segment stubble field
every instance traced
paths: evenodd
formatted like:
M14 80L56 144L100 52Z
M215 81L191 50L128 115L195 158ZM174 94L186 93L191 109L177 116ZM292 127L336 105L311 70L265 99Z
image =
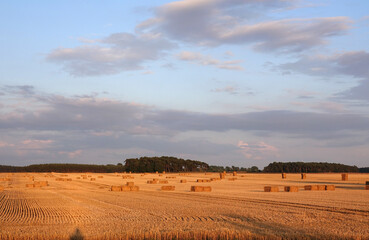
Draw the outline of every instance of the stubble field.
M89 173L0 173L0 239L67 239L80 233L86 239L171 239L176 238L209 239L318 239L369 239L369 190L365 190L365 181L369 181L369 174L349 174L348 181L341 181L341 174L308 174L303 181L300 174L287 174L287 179L282 179L280 174L227 174L225 179L208 182L197 182L198 179L220 178L218 173L157 174ZM304 191L304 185L335 185L335 191ZM128 181L139 187L139 191L111 191L111 186L125 185ZM190 192L191 186L211 186L212 192ZM264 186L278 186L280 192L264 192ZM298 186L299 192L284 192L284 186ZM161 186L175 186L175 191L163 191ZM146 183L158 178L158 183L153 184ZM47 181L48 186L38 186L43 181ZM160 180L169 182L160 184Z

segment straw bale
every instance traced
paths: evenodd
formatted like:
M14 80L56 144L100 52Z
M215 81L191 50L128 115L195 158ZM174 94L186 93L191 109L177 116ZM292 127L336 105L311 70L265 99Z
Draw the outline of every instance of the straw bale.
M191 191L196 192L211 192L212 188L209 186L191 186Z
M282 179L286 179L286 173L282 173Z
M137 186L131 186L130 189L130 191L139 191L139 187Z
M48 184L49 186L48 181L39 181L39 184L43 187L44 186L48 186Z
M87 179L87 176L83 176L83 179Z
M341 178L342 176L342 181L347 181L348 179L348 173L342 173Z
M325 190L327 190L334 191L335 189L335 185L325 185Z
M131 186L126 186L128 185L124 186L121 186L121 191L125 192L130 191L131 191Z
M236 178L230 178L227 180L232 181L234 181L238 179Z
M220 173L220 179L225 179L226 173Z
M323 191L326 190L326 189L325 185L317 185L319 191Z
M265 186L264 188L264 192L279 192L279 187L277 186Z
M96 178L91 178L90 181L96 181Z
M122 186L111 186L111 191L122 191Z
M177 177L173 176L166 176L167 179L175 179Z
M306 179L306 173L301 173L301 179Z
M103 178L103 176L98 176L98 178Z
M305 190L314 191L319 190L318 187L318 185L305 185L304 188Z
M156 184L159 182L156 180L147 180L147 183L150 184Z
M160 179L159 184L168 184L168 181L166 180L161 180Z
M161 190L164 191L174 191L175 190L175 186L161 186Z
M128 182L127 181L126 186L134 186L134 182Z
M181 178L180 183L187 183L187 180L186 179L182 179Z
M222 180L219 178L212 178L209 180L213 181Z
M237 176L237 172L235 170L233 173L233 176Z
M284 189L285 192L298 192L299 191L299 187L297 186L285 186Z

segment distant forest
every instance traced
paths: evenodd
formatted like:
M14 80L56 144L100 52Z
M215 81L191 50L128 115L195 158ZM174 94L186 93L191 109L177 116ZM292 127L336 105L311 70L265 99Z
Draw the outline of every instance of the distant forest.
M362 172L361 169L355 166L351 166L342 164L335 163L317 162L273 162L264 168L263 172L270 173L282 172L287 173L312 173L333 172ZM367 168L363 168L364 171Z
M272 162L261 171L255 165L249 168L230 166L210 166L204 162L194 160L184 159L173 157L163 156L161 157L146 157L126 159L124 164L120 163L116 164L99 165L85 164L37 164L26 166L10 166L0 165L0 172L92 172L101 173L124 172L131 172L135 173L142 172L197 172L221 172L225 171L230 172L236 171L241 172L258 173L256 172L273 173L310 173L333 172L354 172L369 173L369 167L363 168L336 163L316 162Z

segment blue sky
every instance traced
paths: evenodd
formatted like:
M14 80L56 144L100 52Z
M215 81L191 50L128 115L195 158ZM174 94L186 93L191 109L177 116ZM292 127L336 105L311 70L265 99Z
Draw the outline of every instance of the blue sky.
M170 155L198 160L217 165L256 166L262 167L273 161L328 161L368 167L369 143L369 48L369 24L369 1L238 0L126 1L0 1L1 59L0 82L0 164L20 165L55 162L88 163L119 163L130 157Z

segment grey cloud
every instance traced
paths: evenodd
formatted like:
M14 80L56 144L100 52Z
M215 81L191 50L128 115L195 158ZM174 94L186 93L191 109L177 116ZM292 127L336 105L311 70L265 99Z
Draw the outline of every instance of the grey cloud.
M369 100L369 53L365 51L354 51L328 56L321 55L313 56L305 56L294 62L280 65L279 68L283 70L288 70L308 75L329 77L336 76L349 76L360 79L359 84L345 91L336 94L336 97L351 99L365 100Z
M73 130L94 131L109 131L133 135L172 136L180 132L189 131L207 131L222 132L232 130L255 132L272 132L311 137L317 136L318 140L323 133L327 135L344 131L369 131L369 118L354 114L344 114L285 111L273 111L251 112L240 114L212 114L181 111L164 110L149 106L112 100L101 99L97 97L81 98L69 98L53 95L45 97L34 97L35 107L30 110L15 114L11 113L0 115L0 129L13 129L59 131ZM42 108L36 109L39 104Z
M358 85L340 93L336 94L337 97L349 99L353 99L369 101L369 79L360 80Z
M362 78L369 78L369 53L362 51L354 51L328 56L322 55L308 56L304 56L298 60L298 61L279 65L279 69L286 70L316 76L348 75L353 77Z
M85 45L74 48L57 48L47 55L47 60L62 65L66 71L75 76L95 76L107 74L115 74L123 71L136 70L142 69L145 62L159 59L160 57L164 56L166 51L175 47L175 45L157 35L149 34L135 35L127 33L115 33L104 39L98 41L99 44L89 45Z
M258 1L254 0L246 1L239 1L220 0L216 1L181 1L169 3L162 6L157 9L155 18L148 20L137 26L137 29L143 31L150 31L163 33L170 38L202 45L207 45L214 46L224 44L251 44L256 51L300 52L326 43L328 37L344 34L350 27L351 21L345 17L314 18L308 19L292 19L255 23L253 24L246 22L252 19L253 14L237 14L243 11L235 11L235 9L242 9L247 13L247 9L256 9L261 12L275 9L292 7L295 1Z
M353 146L362 145L361 139L369 133L369 119L361 115L286 111L271 111L251 112L240 114L212 114L158 109L152 106L142 105L103 98L93 94L83 96L65 97L52 94L45 94L33 89L34 95L25 94L21 91L13 91L18 87L9 87L2 91L10 98L24 99L18 102L32 104L20 112L16 109L10 109L0 114L0 132L2 137L0 151L0 162L12 164L13 160L26 165L28 160L34 162L96 162L99 158L104 163L123 161L123 157L138 157L143 155L165 155L188 156L194 159L204 160L210 163L224 164L224 159L235 159L241 163L244 156L237 146L237 141L242 140L254 142L253 137L263 139L283 136L284 141L289 138L292 142L310 139L314 142ZM196 134L200 131L212 131L216 137L233 130L241 132L245 139L237 138L233 144L219 144L211 142L210 139L196 138ZM195 132L182 140L174 140L176 136L188 131Z
M277 132L291 134L297 134L301 136L305 134L311 136L315 133L319 134L349 130L354 131L365 131L369 130L369 119L363 116L351 114L336 114L304 112L284 111L275 111L253 112L241 114L220 115L216 115L196 113L188 113L173 111L165 111L155 116L155 121L171 129L184 131L191 130L203 131L201 130L218 131L238 130L247 131L258 131Z

